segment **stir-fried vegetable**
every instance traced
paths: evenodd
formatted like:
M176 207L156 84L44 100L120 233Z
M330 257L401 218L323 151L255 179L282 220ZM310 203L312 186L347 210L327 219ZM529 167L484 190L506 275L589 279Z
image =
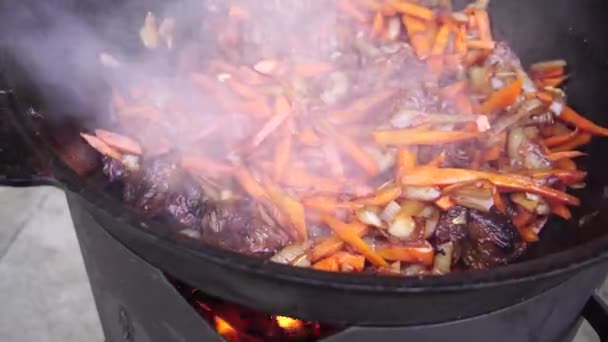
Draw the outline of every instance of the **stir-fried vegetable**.
M574 161L587 155L578 149L591 141L593 135L608 136L608 129L593 123L567 105L565 93L557 88L569 78L564 59L535 63L526 71L506 43L494 41L487 1L476 1L462 9L453 9L451 1L382 0L321 2L317 5L286 1L255 7L251 2L229 0L225 14L215 8L212 14L223 24L203 24L217 40L217 48L203 64L191 51L196 42L185 48L175 36L176 18L158 18L148 12L139 33L142 43L152 55L169 48L179 56L175 75L141 76L130 82L112 85L112 105L117 127L81 134L85 141L104 156L104 173L125 182L144 180L131 189L151 185L146 172L153 173L169 196L145 196L142 202L146 212L153 203L174 200L166 211L181 222L198 222L182 229L180 234L196 240L216 236L218 245L233 247L229 235L219 231L234 222L246 229L234 234L246 244L267 244L249 248L252 254L262 251L274 262L332 272L373 271L382 274L444 274L461 267L490 267L514 261L528 244L536 241L550 215L571 219L570 206L580 205L579 199L565 192L569 188L584 186L585 174ZM310 21L307 36L295 40L277 28ZM102 65L115 70L128 65L106 53L99 55ZM220 205L256 213L242 218L224 217ZM195 192L182 190L185 174L199 186ZM269 29L267 23L274 10L280 13ZM302 11L308 20L293 20ZM499 239L500 248L492 248L493 239ZM156 161L168 167L153 169Z

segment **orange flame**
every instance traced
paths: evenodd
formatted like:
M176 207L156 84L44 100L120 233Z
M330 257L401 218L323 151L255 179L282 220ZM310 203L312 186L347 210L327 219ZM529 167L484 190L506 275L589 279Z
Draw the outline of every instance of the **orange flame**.
M229 341L233 342L237 342L238 340L238 335L236 331L228 322L217 316L216 315L214 319L215 321L215 327L217 332L224 338Z
M300 320L288 317L282 316L276 316L276 321L279 326L280 327L285 330L290 331L297 331L303 328L304 324L304 322Z

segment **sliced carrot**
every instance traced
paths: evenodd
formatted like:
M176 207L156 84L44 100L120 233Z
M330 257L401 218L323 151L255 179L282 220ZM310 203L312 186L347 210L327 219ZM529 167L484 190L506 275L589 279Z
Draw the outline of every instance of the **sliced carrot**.
M492 41L476 40L469 40L465 43L467 44L467 48L473 49L488 50L492 50L496 47L496 42Z
M495 113L502 110L515 103L522 91L523 83L522 79L518 79L514 81L490 95L490 97L483 102L480 107L480 112L483 114L488 114Z
M552 161L557 161L563 159L570 159L578 157L584 156L587 154L579 151L561 151L563 152L558 152L552 153L547 156L548 159Z
M580 205L580 199L560 191L544 186L539 185L530 178L524 176L512 174L502 174L464 169L452 169L448 168L442 169L436 168L420 167L403 176L401 180L403 185L421 186L438 185L439 186L465 182L471 182L477 180L487 180L499 187L508 189L519 190L538 194L554 200L566 203L570 205Z
M276 180L282 179L288 164L291 158L292 141L292 137L291 133L286 130L284 136L281 140L277 145L275 150L274 167L274 175Z
M297 63L293 65L292 70L296 75L303 77L314 77L319 76L330 72L334 67L330 64L322 62L310 62L308 63Z
M100 129L96 129L95 133L98 138L102 140L111 147L126 153L141 155L142 153L142 147L138 142L133 139L123 135Z
M390 245L379 246L376 249L377 254L387 260L394 261L399 261L411 263L419 263L425 265L432 265L434 258L434 248L426 241L425 244L421 246Z
M466 40L467 31L464 25L460 26L457 30L456 37L454 43L454 49L456 53L462 54L466 53L468 48Z
M442 196L434 202L436 206L445 211L456 205L449 196Z
M540 180L540 184L544 183L544 180L550 177L555 177L559 179L563 184L568 185L576 184L581 182L587 177L587 172L576 170L554 169L552 170L526 170L522 172L524 175L529 176L536 180Z
M562 218L566 220L570 220L572 218L572 214L568 207L561 203L557 203L551 202L549 204L552 212L553 214Z
M491 42L493 41L490 24L490 21L488 13L486 10L478 9L474 9L473 13L475 17L476 25L478 29L480 38L482 41Z
M561 114L558 117L558 119L564 122L571 124L576 127L583 131L585 131L595 135L608 136L608 128L602 127L597 125L576 112L570 107L565 107Z
M238 182L245 191L254 198L261 198L268 197L266 190L258 183L248 169L241 167L236 170L235 175Z
M274 108L275 114L272 118L268 120L259 132L254 136L253 141L253 145L256 146L260 145L266 138L279 128L288 117L292 114L291 107L287 99L283 96L279 96L275 101L275 104Z
M321 144L321 140L314 130L310 127L306 127L299 132L298 137L299 142L305 145L312 146L317 146Z
M565 143L561 145L556 146L551 150L553 153L573 150L582 146L586 145L590 142L592 138L592 133L582 132L577 135L576 137Z
M537 81L541 87L552 87L556 88L560 86L566 81L569 79L569 75L564 75L562 76L552 77L548 78L544 78L537 80Z
M257 117L266 118L270 117L273 113L265 98L260 98L255 100L250 100L239 104L238 109L246 113L250 113Z
M187 156L183 156L180 160L180 166L185 169L191 172L198 173L229 174L234 171L234 167L232 165L201 157Z
M518 230L525 227L531 223L535 218L535 215L534 215L520 206L517 206L517 214L512 218L512 222L518 229Z
M534 94L537 99L546 104L551 104L554 100L554 95L548 92L544 91L541 91Z
M504 202L497 187L493 187L492 190L492 194L495 208L501 212L501 213L506 214L507 212L506 204Z
M538 235L532 228L528 226L523 226L525 227L517 227L519 233L523 241L529 243L537 242L539 240L539 236Z
M358 204L347 202L339 202L332 198L320 196L304 198L302 201L305 207L321 211L327 213L331 214L335 213L338 209L344 209L353 210L359 208Z
M551 148L560 145L562 145L570 141L575 138L578 134L579 133L578 129L577 129L565 134L557 135L547 138L543 140L543 143L546 147Z
M430 71L433 75L438 76L443 72L444 64L444 57L442 56L429 56L426 61Z
M295 187L313 188L321 191L333 193L338 193L342 188L342 184L334 179L312 174L301 168L295 167L290 167L285 172L282 178L282 182L287 185Z
M573 171L577 170L577 166L575 162L571 159L567 158L562 158L564 159L560 159L555 162L555 166L561 169L565 170L569 170Z
M411 43L419 59L426 59L429 55L431 51L431 42L428 35L426 33L429 27L428 23L427 23L422 20L412 16L407 15L403 15L402 20L407 30L407 33Z
M451 31L449 24L443 24L439 29L435 37L431 52L432 55L443 55L445 52L448 45L448 42Z
M336 219L329 215L326 214L322 215L323 220L334 232L339 238L353 247L375 266L384 267L388 266L388 263L379 255L354 231L352 227Z
M430 21L434 20L436 16L433 11L423 6L401 0L390 0L389 2L394 9L398 12L404 14L410 15L417 18L425 20Z
M341 135L336 133L334 137L339 147L357 164L370 176L374 176L378 175L380 171L377 163L375 159L355 142L345 135Z
M253 100L258 99L260 95L255 91L255 89L246 84L240 82L232 78L226 81L226 83L233 92L237 95L243 98Z
M316 270L331 272L338 272L339 270L339 263L337 258L332 256L326 258L319 261L312 265L312 268Z
M385 24L384 20L384 16L379 12L377 12L374 17L373 23L372 26L371 37L376 38L381 37Z
M327 238L317 245L313 247L309 253L309 257L313 263L314 262L320 259L324 258L337 252L344 247L344 242L338 237L333 236ZM369 230L368 226L358 222L354 222L349 225L350 227L356 235L360 237L366 235Z
M95 136L84 133L80 133L81 137L91 146L100 153L105 155L114 159L121 160L122 156L120 152L115 149L111 147L102 140Z
M445 144L474 139L479 137L480 133L476 132L465 132L443 131L423 131L412 129L403 129L405 130L383 131L376 131L373 133L373 137L376 143L384 145L417 145L440 144Z
M357 255L349 253L344 251L341 251L334 254L333 256L337 259L339 264L344 268L351 270L355 272L359 272L363 271L365 263L365 257L361 255Z
M389 203L396 199L400 196L402 192L402 188L399 186L390 186L386 188L381 190L375 193L372 197L358 199L354 201L354 203L363 205L376 206L385 206Z
M503 149L500 145L496 145L485 151L483 156L485 161L495 161L499 159L502 153Z
M287 217L296 231L296 237L301 241L306 241L308 238L308 231L306 221L304 206L297 200L282 192L280 188L271 184L266 184L270 198L278 207L283 214Z

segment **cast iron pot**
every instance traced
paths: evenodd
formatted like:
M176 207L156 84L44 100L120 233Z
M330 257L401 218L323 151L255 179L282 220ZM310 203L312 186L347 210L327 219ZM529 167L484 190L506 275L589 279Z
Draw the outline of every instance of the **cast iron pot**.
M12 59L10 43L4 46L2 102L3 183L15 185L52 184L67 191L73 215L91 215L113 236L148 262L207 293L264 311L319 321L365 325L407 325L436 323L480 315L524 301L552 288L586 268L603 264L608 256L608 205L606 189L608 182L608 139L597 138L585 149L589 156L582 165L589 173L587 187L576 194L581 197L583 205L575 211L575 218L569 222L553 219L542 232L540 242L534 245L522 262L486 271L469 271L441 276L426 276L406 278L349 274L333 274L289 267L240 255L210 246L202 246L170 238L171 227L167 223L142 220L120 202L99 172L94 172L98 157L78 137L79 123L58 112L92 112L108 99L107 89L99 86L99 81L64 75L67 88L37 81L35 73L22 61ZM490 9L497 37L509 41L525 63L556 58L567 59L572 73L567 89L570 104L599 124L608 125L608 94L605 88L608 81L608 2L600 0L573 1L569 0L494 0ZM137 32L136 27L147 7L147 1L76 2L72 7L95 26L103 17L112 14L117 26L105 32L109 38L124 39L124 32ZM28 25L53 25L53 15L42 21L33 19ZM12 8L0 8L5 16L20 10ZM125 8L140 9L133 18ZM3 25L20 25L4 17ZM43 15L32 10L31 18ZM76 96L67 101L66 94ZM18 44L18 34L12 42Z

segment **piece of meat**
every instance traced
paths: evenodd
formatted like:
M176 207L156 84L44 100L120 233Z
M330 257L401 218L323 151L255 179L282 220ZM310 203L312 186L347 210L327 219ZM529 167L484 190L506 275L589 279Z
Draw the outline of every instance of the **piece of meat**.
M291 242L289 235L276 225L271 224L262 218L248 201L240 200L232 203L223 203L219 204L208 201L204 204L201 225L201 239L206 242L233 251L249 255L254 255L264 257L272 255Z
M435 234L437 244L441 244L449 242L458 242L467 237L467 225L469 220L468 215L468 209L461 206L454 206L441 215L439 221Z
M201 201L203 198L203 194L200 186L192 179L186 176L182 181L178 182L177 189L171 189L171 194L168 198L165 207L169 215L179 223L189 228L200 229Z
M488 213L485 213L474 210L470 210L469 214L468 239L463 243L462 256L463 261L469 268L476 269L485 269L510 263L522 255L527 246L521 239L515 227L505 215L494 209Z
M104 175L106 175L110 181L110 182L121 181L125 179L129 176L130 172L126 168L120 161L113 158L106 156L102 156L103 171Z
M125 202L135 208L138 213L147 217L154 217L161 214L165 210L165 206L170 194L171 185L174 174L177 170L175 162L168 158L158 158L143 163L140 171L131 175L125 182L124 197Z

